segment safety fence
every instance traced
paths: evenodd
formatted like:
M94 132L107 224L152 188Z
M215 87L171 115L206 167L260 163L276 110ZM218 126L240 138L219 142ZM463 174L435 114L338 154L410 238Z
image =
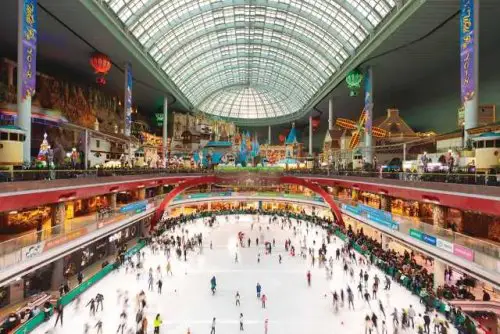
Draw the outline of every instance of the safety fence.
M91 287L97 283L116 268L117 268L115 263L107 265L87 280L77 286L59 299L58 302L64 306L66 306ZM12 334L25 334L31 332L44 322L47 321L44 312L41 312L16 329ZM147 244L143 241L139 241L136 245L131 248L126 252L125 256L129 257L140 251ZM51 309L51 314L54 312Z

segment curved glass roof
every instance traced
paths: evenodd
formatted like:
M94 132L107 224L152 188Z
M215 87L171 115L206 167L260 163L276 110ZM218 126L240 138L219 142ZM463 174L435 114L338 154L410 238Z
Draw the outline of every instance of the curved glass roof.
M155 0L104 0L126 27L197 109L219 116L237 118L267 118L286 115L298 112L318 90L340 67L389 13L395 5L395 0Z

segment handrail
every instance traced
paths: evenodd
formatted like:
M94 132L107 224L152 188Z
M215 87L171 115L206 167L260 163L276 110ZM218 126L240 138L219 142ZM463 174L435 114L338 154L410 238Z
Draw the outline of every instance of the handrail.
M134 215L138 213L134 211L122 213L119 208L110 213L107 217L102 217L102 219L96 215L90 216L88 220L83 221L75 226L70 225L64 228L60 225L42 231L29 233L0 243L0 270L17 264L40 254L48 247L54 247L54 244L75 239L105 226ZM161 195L147 199L147 203L156 207L163 199L165 195Z
M473 300L475 301L469 300L460 300L451 300L448 302L454 306L459 307L464 311L476 312L477 311L488 312L495 313L500 316L500 301L489 301Z

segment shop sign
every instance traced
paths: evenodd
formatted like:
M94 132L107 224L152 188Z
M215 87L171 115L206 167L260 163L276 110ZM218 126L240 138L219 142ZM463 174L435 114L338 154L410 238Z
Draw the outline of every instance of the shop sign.
M399 224L391 220L386 220L381 217L377 215L373 215L369 213L367 216L368 219L374 222L389 228L393 230L399 230Z
M437 242L436 237L430 235L424 234L421 235L423 236L422 239L423 241L435 247Z
M388 212L382 210L376 209L366 205L360 204L358 204L359 209L362 211L363 211L372 216L378 216L383 218L383 219L392 221L392 214Z
M423 233L421 231L413 229L410 228L409 233L410 236L414 238L419 240L423 240Z
M149 202L145 200L143 201L135 202L124 206L120 208L119 212L121 213L134 212L139 213L145 211L148 203Z
M40 243L22 248L22 258L23 260L30 259L42 253L44 248L44 242L40 242Z
M437 238L436 247L437 247L451 253L453 253L453 244L447 241Z
M342 204L342 207L345 211L358 215L360 214L360 209L357 207L346 204Z
M43 251L46 251L53 248L61 245L70 241L78 238L86 234L88 229L84 228L80 229L72 232L70 232L63 236L57 237L51 240L47 241L46 242Z
M461 257L469 261L474 261L474 251L466 247L456 244L454 244L453 249L453 254L457 256Z
M119 232L118 232L110 236L108 240L109 240L109 242L119 241L122 237L122 231L121 231Z

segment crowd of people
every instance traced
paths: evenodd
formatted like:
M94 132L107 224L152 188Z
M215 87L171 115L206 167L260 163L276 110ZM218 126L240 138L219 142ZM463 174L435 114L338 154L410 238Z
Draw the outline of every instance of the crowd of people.
M269 215L269 221L278 221L292 229L291 219L304 222L308 226L319 225L328 231L328 244L331 238L346 236L346 244L334 254L326 254L326 248L321 247L316 257L313 249L309 249L303 245L292 245L289 240L285 245L286 251L295 256L295 252L306 259L316 260L324 267L328 278L332 277L331 269L333 265L332 261L342 261L345 275L351 277L353 282L357 276L354 271L360 268L358 285L331 292L333 310L354 308L355 295L363 303L375 303L380 311L365 315L365 333L387 333L386 315L391 317L394 328L402 329L414 328L416 333L430 333L432 328L434 333L444 334L448 333L449 327L448 323L453 324L462 333L471 334L476 333L474 322L458 308L452 307L444 301L440 294L433 291L433 274L418 264L412 253L399 254L392 250L384 249L378 241L365 235L362 229L355 231L349 226L340 226L329 219L281 210L266 211L247 209L212 212L199 212L194 214L168 218L160 222L151 236L147 241L152 253L164 252L167 258L174 255L186 262L189 252L203 252L203 235L173 234L175 227L199 218L206 218L207 225L211 227L216 223L216 215L249 214ZM155 270L143 268L144 254L138 253L135 258L125 256L125 252L122 248L115 264L127 272L135 274L138 281L143 276L147 278L149 292L162 293L162 271L168 276L171 272L171 263L167 260L166 271L159 267ZM136 296L136 328L127 327L129 291L117 291L117 304L120 311L117 333L144 333L149 323L143 311L147 306L145 291L139 291ZM420 296L421 303L425 305L426 313L418 314L411 305L403 309L386 310L378 294L381 284L387 296L393 280ZM102 320L95 315L103 308L102 303L105 296L100 293L85 302L95 323L85 325L84 332L90 334L90 328L95 328L98 333L102 332ZM57 315L55 325L62 324L64 308L61 304L57 304L55 311ZM268 296L261 294L262 287L257 283L256 290L261 306L265 308ZM370 265L375 265L388 275L380 277L369 272ZM159 333L162 319L158 313L153 320L155 333ZM217 285L215 275L210 281L212 292L216 292ZM443 311L447 321L438 318L436 311ZM307 284L311 284L311 272L306 272ZM236 291L235 304L239 307L240 295ZM243 329L243 314L240 313L240 328ZM212 322L212 328L215 333L216 317ZM273 239L268 248L275 247ZM76 302L76 307L80 307L80 298ZM114 298L108 294L105 298ZM383 314L383 321L378 320Z

